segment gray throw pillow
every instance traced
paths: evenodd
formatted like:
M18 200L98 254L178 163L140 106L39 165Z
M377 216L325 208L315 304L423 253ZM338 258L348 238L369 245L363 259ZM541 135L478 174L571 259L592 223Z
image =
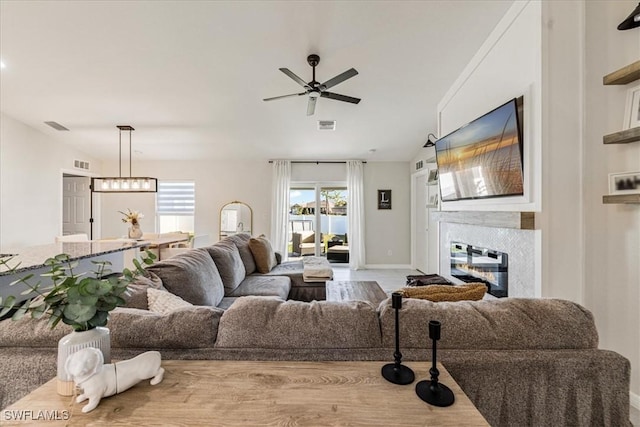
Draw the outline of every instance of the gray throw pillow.
M142 309L146 310L148 306L147 290L151 288L159 290L166 290L162 284L162 281L159 276L152 272L147 270L144 276L139 276L131 283L127 287L126 293L122 295L125 302L124 307Z
M246 271L237 247L233 242L219 242L206 248L215 263L221 277L225 290L225 294L230 292L237 288L245 277Z
M147 270L157 274L161 279L164 286L168 291L177 295L194 305L218 306L224 295L224 287L219 273L215 263L205 248L191 250L147 267Z
M256 271L256 264L252 253L249 247L249 241L251 237L248 233L239 233L234 235L233 235L226 238L222 241L230 241L234 243L237 247L239 251L240 256L245 267L246 275L250 275Z

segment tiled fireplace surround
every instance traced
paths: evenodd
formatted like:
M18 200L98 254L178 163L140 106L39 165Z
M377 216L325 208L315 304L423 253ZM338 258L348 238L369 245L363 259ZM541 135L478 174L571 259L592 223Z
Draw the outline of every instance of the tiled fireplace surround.
M450 248L451 242L460 242L476 246L480 246L507 253L509 258L508 287L508 297L540 297L541 293L540 286L540 253L539 248L540 230L526 230L510 228L502 228L444 222L440 222L440 237L439 241L440 263L440 274L450 278Z

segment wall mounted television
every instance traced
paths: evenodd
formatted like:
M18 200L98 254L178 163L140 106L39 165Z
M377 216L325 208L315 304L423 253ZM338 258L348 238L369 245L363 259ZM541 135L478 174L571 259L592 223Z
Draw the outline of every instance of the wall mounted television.
M438 169L441 198L444 202L464 200L524 195L522 121L522 97L511 100L436 141L436 160Z

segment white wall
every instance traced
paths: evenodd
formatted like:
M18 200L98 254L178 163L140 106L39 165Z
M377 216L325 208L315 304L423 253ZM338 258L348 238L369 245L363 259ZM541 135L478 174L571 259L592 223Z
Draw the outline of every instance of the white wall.
M631 376L632 403L640 409L640 253L640 205L603 205L601 196L608 193L607 175L613 172L640 171L640 142L618 145L603 145L601 136L622 130L622 124L627 90L638 85L640 80L624 86L602 86L602 76L640 59L640 29L617 31L616 26L637 6L637 1L587 1L586 6L586 75L585 84L584 181L585 304L594 314L600 335L600 347L617 351L631 360L632 369Z
M407 162L367 162L364 170L365 216L366 232L365 237L366 265L409 266L411 261L410 218L410 177L407 173ZM392 189L392 210L377 210L377 193L378 189Z
M100 172L100 165L98 161L86 154L73 149L51 137L6 115L1 112L0 122L0 252L11 252L28 246L53 243L56 235L62 234L62 170L69 172L74 170L74 159L90 161L91 172Z

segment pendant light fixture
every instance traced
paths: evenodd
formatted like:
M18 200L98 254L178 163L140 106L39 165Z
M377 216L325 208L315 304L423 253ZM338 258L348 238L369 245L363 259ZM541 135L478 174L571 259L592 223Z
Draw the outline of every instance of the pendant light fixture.
M145 177L133 177L131 165L132 161L132 146L131 142L133 127L129 125L118 125L119 133L119 173L118 177L108 177L92 178L91 189L93 192L104 193L142 193L157 192L157 178ZM122 132L129 132L129 176L122 177Z

